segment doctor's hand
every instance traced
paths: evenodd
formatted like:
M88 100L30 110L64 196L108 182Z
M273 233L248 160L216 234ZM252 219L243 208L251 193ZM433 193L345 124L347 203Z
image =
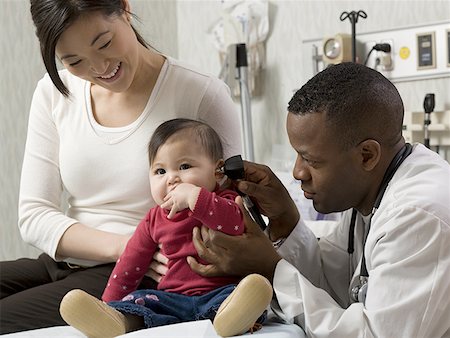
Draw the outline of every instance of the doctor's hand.
M269 219L269 235L272 240L276 240L283 237L287 237L296 225L300 217L296 204L292 199L289 193L282 183L268 166L257 164L252 162L244 161L245 179L237 182L236 185L240 191L256 200L262 214L266 215Z
M253 221L243 206L241 197L237 197L236 202L240 207L243 214L246 228L245 233L239 236L232 236L216 231L210 229L204 226L200 229L194 227L193 236L193 242L200 258L208 262L210 264L202 264L192 257L188 257L188 263L193 271L203 276L209 277L214 276L232 275L243 276L253 273L258 273L266 277L272 282L276 265L281 258L273 247L272 243L261 230L258 224Z

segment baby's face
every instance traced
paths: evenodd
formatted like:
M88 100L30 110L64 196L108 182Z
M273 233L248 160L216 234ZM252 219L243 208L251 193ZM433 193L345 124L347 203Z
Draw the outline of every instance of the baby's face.
M164 199L168 192L175 188L179 183L189 183L206 189L209 191L214 191L216 184L216 175L217 163L205 154L200 144L194 140L181 137L175 135L167 140L158 150L151 167L149 176L150 180L151 191L153 198L158 205L162 204Z

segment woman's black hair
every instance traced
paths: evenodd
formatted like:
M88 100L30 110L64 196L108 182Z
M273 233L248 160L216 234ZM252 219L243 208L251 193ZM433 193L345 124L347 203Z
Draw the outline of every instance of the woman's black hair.
M223 159L223 148L221 140L216 131L206 123L200 121L183 118L178 118L170 120L164 122L156 128L150 140L148 147L148 152L150 167L152 164L158 150L170 137L179 132L185 130L191 130L197 138L202 146L203 149L208 156L215 161Z
M107 16L115 15L119 16L126 12L124 0L30 0L31 6L30 10L40 44L41 53L45 67L52 81L56 87L66 98L70 93L59 76L55 58L55 53L56 45L62 33L82 15L96 11L100 12ZM150 47L133 26L131 27L136 35L138 41L147 48Z

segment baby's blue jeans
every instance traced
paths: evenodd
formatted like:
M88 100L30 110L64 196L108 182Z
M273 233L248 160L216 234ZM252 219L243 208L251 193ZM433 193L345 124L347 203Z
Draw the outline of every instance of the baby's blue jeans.
M213 320L222 302L229 296L236 286L235 284L230 284L214 290L199 296L190 296L162 291L149 289L145 290L138 290L125 297L120 301L109 302L108 304L123 313L132 314L143 317L146 328L190 321L208 319ZM257 323L262 323L265 318L265 314L258 319Z

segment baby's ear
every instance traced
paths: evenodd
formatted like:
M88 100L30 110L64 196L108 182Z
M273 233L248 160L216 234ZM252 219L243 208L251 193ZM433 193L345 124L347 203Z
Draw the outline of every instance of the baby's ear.
M216 180L219 184L220 182L224 177L225 175L223 170L224 164L225 164L223 159L221 159L216 162L216 165L215 174Z
M225 164L224 160L222 159L218 161L217 160L215 173L216 181L219 185L221 189L230 189L231 187L231 181L225 174L223 168Z

